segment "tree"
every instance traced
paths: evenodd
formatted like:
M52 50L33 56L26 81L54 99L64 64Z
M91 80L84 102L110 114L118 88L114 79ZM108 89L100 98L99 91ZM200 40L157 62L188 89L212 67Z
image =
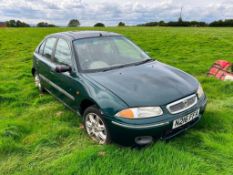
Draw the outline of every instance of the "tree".
M163 21L159 21L159 26L166 26L166 23Z
M48 22L39 22L37 25L37 27L56 27L56 25L47 23Z
M7 28L8 27L30 27L30 25L24 22L19 21L21 20L14 21L16 20L8 20L10 21L6 21Z
M97 23L93 26L96 27L104 27L106 26L102 23Z
M211 27L233 27L233 19L225 19L227 20L222 21L224 20L213 21L213 22L208 25Z
M48 23L44 22L39 22L37 25L37 27L47 27L48 25Z
M125 26L125 23L121 22L119 22L118 25L120 27Z
M29 25L24 22L22 22L19 20L16 21L16 26L19 27L30 27L30 25Z
M78 19L73 19L69 21L68 26L69 27L76 27L80 26L80 23Z
M6 21L7 28L8 27L16 27L16 21L14 20L8 20L10 21Z
M204 22L198 21L184 21L180 20L178 21L174 21L166 22L162 21L158 22L151 22L143 24L139 24L136 26L169 26L174 27L181 26L186 27L190 26L195 27L204 27L208 26L208 24Z

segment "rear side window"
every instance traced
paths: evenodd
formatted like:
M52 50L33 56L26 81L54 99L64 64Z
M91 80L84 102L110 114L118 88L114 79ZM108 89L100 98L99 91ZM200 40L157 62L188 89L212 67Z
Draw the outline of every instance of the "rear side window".
M41 55L43 55L44 48L45 44L45 41L40 45L38 53Z
M56 40L56 38L48 38L45 45L44 49L44 53L43 54L46 58L51 59L53 50Z
M67 42L63 39L59 39L57 43L55 54L55 60L56 62L64 64L72 66L71 65L71 51Z

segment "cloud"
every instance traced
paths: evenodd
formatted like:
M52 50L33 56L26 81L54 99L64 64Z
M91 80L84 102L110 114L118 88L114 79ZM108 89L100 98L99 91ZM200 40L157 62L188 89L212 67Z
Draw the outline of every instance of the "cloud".
M71 18L78 18L82 25L92 25L97 22L102 22L108 25L115 25L120 21L122 21L132 25L152 21L157 21L162 20L166 21L175 20L179 17L180 9L183 6L183 18L186 20L200 20L208 22L219 19L233 18L233 0L197 0L193 1L185 0L159 0L155 1L143 0L113 0L109 1L105 0L61 0L57 1L53 0L20 0L20 4L18 0L0 0L0 21L12 19L17 19L22 20L31 24L35 24L41 21L45 21L59 25L66 25Z

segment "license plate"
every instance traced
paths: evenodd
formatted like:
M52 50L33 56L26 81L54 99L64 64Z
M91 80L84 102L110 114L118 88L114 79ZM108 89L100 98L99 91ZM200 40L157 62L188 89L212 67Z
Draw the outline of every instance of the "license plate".
M199 116L199 109L183 117L177 119L173 121L173 126L172 128L174 129L179 127L191 121L197 117Z

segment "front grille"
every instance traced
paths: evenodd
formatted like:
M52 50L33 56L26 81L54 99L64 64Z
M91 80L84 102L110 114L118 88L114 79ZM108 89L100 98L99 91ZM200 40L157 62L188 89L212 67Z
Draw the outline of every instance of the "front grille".
M190 108L196 104L197 102L197 97L194 93L193 95L189 96L174 102L167 105L167 107L168 111L172 114L176 114L186 110Z

